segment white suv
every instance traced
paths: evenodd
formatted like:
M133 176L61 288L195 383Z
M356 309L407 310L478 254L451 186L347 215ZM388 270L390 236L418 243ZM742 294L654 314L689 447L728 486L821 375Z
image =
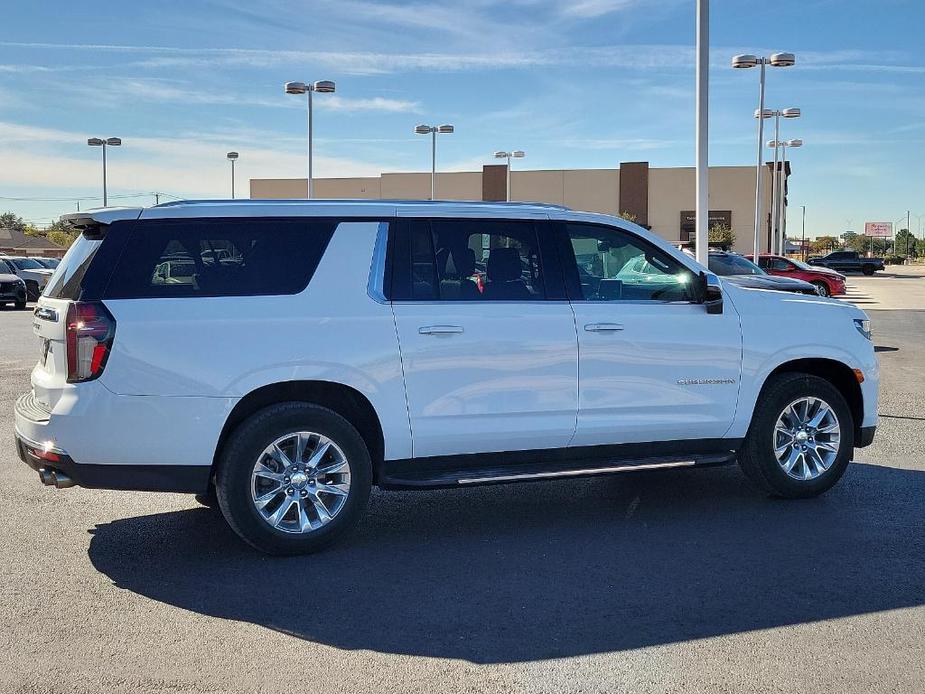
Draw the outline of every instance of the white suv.
M758 490L783 497L814 497L842 476L855 448L871 443L877 420L878 366L865 313L847 302L729 285L647 231L620 219L541 204L360 201L220 201L171 203L144 209L104 209L65 217L84 232L63 260L36 308L34 326L43 346L30 391L15 405L18 452L48 485L196 493L205 504L216 503L233 529L254 547L273 553L307 552L328 544L358 522L373 484L386 489L452 487L738 462Z

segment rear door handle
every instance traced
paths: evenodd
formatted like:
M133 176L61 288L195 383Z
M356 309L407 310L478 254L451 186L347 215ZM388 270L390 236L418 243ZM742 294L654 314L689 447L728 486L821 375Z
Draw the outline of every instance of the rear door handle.
M434 325L430 326L419 327L418 332L422 335L438 335L459 334L464 332L463 327L452 325Z
M621 331L625 328L622 324L612 323L589 323L584 326L585 331L592 332L612 332Z

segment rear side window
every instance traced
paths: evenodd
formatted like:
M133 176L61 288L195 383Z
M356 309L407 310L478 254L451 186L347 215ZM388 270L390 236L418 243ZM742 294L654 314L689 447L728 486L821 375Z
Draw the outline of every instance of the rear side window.
M76 300L80 298L82 286L85 276L99 248L103 242L99 240L92 240L81 235L73 243L56 269L43 293L47 297L58 299Z
M533 222L483 219L434 219L430 220L408 220L399 233L400 239L395 248L396 260L393 264L393 299L456 301L525 301L546 299L546 295L538 236Z
M113 272L105 296L112 299L186 297L200 297L297 294L307 286L337 225L337 220L308 218L260 219L225 219L148 221L137 224Z

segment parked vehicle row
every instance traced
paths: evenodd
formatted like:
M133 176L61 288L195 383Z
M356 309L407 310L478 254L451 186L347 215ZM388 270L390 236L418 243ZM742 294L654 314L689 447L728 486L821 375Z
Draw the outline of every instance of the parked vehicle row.
M878 368L866 313L851 304L821 297L759 290L724 281L657 236L625 220L540 204L300 200L172 203L144 209L103 209L64 218L82 231L36 306L34 324L42 346L29 391L16 402L15 423L18 453L46 485L189 492L219 509L241 538L265 552L288 553L315 551L342 536L362 515L372 484L388 489L459 488L487 484L738 463L754 485L764 493L791 498L819 495L839 480L856 448L870 444L877 424ZM189 266L182 273L164 272L164 263Z
M0 255L0 273L15 275L24 282L28 301L36 301L46 285L54 270L46 265L38 259L29 257Z

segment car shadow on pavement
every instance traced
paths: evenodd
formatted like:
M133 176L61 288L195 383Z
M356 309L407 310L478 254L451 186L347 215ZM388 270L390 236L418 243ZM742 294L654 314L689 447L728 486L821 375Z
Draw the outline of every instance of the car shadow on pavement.
M274 559L249 550L231 533L217 512L202 508L117 520L92 530L89 560L119 588L197 613L258 624L296 637L340 648L469 660L476 663L518 662L616 651L925 604L925 526L921 519L925 473L856 463L834 489L817 500L785 501L763 498L750 491L736 468L666 473L640 473L602 479L492 487L453 491L374 493L364 522L350 539L320 555Z

